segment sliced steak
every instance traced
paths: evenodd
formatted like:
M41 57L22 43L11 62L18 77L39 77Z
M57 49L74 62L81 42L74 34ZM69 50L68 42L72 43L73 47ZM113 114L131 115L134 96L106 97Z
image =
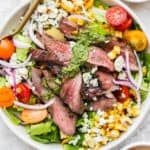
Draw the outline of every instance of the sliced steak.
M55 97L55 101L54 102L48 109L50 113L52 116L52 118L54 122L59 128L62 132L68 135L72 135L75 134L76 128L76 115L74 114L70 111L69 110L67 107L65 107L58 97Z
M114 65L112 61L111 61L107 55L107 53L101 49L96 47L92 47L89 53L89 57L87 62L93 65L103 67L109 70L110 71L114 71Z
M72 35L73 31L78 31L78 26L75 24L68 21L67 18L62 18L59 24L59 26L60 30L64 33L65 37L67 37L69 39L74 39L74 36Z
M70 46L69 43L57 40L55 40L51 38L46 35L42 35L42 41L43 41L45 46L47 50L46 52L46 50L36 49L32 50L32 59L33 59L37 61L45 62L49 62L58 65L56 64L61 65L67 65L69 62L72 56L72 51Z
M93 111L99 111L97 110L105 111L109 109L113 108L113 106L116 102L116 98L111 98L101 97L99 100L90 104L90 109L91 107Z
M57 64L68 64L68 63L72 57L72 51L69 43L68 42L64 42L59 40L55 40L51 38L46 35L42 35L42 36L44 43L45 46L49 53L50 57L51 58L48 58L52 60L49 60Z
M93 100L94 97L100 97L104 95L106 95L119 89L119 86L114 86L108 90L103 90L99 87L91 88L85 88L85 86L82 90L82 95L84 98L85 99L89 100Z
M98 78L100 82L101 88L104 90L108 90L112 88L113 88L114 84L113 82L113 78L111 74L109 73L104 72L100 71L98 71L97 74Z
M76 113L81 114L83 113L83 102L81 98L80 92L81 92L82 81L82 77L80 73L76 75L73 79L68 79L70 80L66 81L62 87L60 94L60 95L63 100L69 107L72 111Z
M42 70L41 69L33 68L31 70L32 81L35 88L35 94L40 97L41 97L45 96L48 92L47 89L42 86L42 82L41 78L42 74Z

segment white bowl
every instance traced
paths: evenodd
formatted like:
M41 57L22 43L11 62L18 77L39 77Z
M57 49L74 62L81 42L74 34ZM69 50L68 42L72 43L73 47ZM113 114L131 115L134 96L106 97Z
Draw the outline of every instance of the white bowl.
M123 1L134 3L140 3L145 2L150 0L125 0Z
M150 149L150 143L142 141L143 142L138 142L130 144L127 146L126 146L122 149L120 150L129 150L131 148L139 147L144 146Z
M3 120L8 127L9 128L21 139L28 144L32 146L37 149L44 150L50 150L48 149L58 150L62 149L62 146L58 144L42 144L32 140L26 132L24 128L20 126L16 126L11 123L11 122L5 114L1 108L0 113L0 115ZM130 127L129 127L128 131L123 134L122 135L120 138L114 141L109 143L101 149L104 150L109 150L118 145L130 136L137 128L142 122L145 116L148 111L150 104L150 95L149 95L142 105L141 109L141 113L140 116L135 119L134 120L134 124ZM0 33L0 34L3 32L7 32L10 28L12 29L16 23L17 22L17 18L23 14L28 6L29 2L24 2L10 15L4 24ZM121 6L125 8L130 14L139 24L147 36L148 40L150 41L145 28L141 21L140 20L134 12L126 5L122 2L118 0L104 0L104 2L106 2L111 5L115 5L116 4ZM149 50L150 52L150 49Z

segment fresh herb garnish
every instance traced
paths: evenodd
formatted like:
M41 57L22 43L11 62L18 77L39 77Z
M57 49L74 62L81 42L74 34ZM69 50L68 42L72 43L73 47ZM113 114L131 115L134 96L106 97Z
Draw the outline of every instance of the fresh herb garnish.
M102 25L97 23L93 23L85 30L81 31L81 32L78 37L79 37L78 41L77 42L73 48L72 50L73 52L73 56L71 60L71 62L69 66L63 68L62 72L69 77L72 77L80 71L80 67L83 65L84 65L88 58L89 48L91 44L98 42L102 42L106 40L106 35L108 35L108 32L104 29Z

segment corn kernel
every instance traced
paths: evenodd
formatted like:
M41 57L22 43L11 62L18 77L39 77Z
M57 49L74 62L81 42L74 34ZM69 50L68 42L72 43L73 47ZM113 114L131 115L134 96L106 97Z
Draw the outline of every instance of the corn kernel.
M114 123L109 123L108 126L109 129L113 129L115 127Z
M119 31L115 31L114 34L115 36L119 38L123 38L123 33Z
M114 51L114 53L119 54L120 54L121 50L120 46L114 46L112 51Z
M74 6L72 2L66 0L62 0L61 4L60 5L62 8L68 12L72 12L74 8Z
M111 130L110 133L111 138L118 138L120 136L120 132L117 130Z
M115 128L116 130L125 131L127 130L127 127L124 125L120 123L116 123L115 126Z
M103 137L106 133L104 129L102 128L100 131L100 132Z
M77 24L81 26L84 25L84 20L82 19L78 19L77 22Z
M104 6L103 5L100 5L97 7L101 9L104 10Z
M113 60L117 57L117 56L116 52L112 51L107 54L110 59Z
M95 121L98 122L99 122L99 116L97 114L94 118Z
M78 34L78 31L76 30L71 33L75 35Z
M140 113L140 110L138 106L136 106L138 105L134 106L130 109L133 109L131 110L131 114L133 117L137 117Z
M94 19L95 17L94 13L90 11L89 10L88 14L87 14L90 19Z
M72 16L68 17L68 20L71 22L76 24L77 22L77 18Z

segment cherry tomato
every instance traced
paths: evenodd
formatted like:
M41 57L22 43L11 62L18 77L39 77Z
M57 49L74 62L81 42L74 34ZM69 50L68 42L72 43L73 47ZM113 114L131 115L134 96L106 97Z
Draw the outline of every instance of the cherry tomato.
M121 86L120 90L116 91L115 94L115 95L117 99L117 101L122 102L122 103L126 101L126 99L127 101L130 95L129 88L126 86Z
M10 39L6 38L4 40L3 38L0 42L0 58L6 60L7 60L11 57L15 50L15 47L13 43Z
M24 103L28 103L30 99L31 93L30 89L27 87L28 86L22 83L20 84L18 84L16 89L18 100Z
M119 6L114 6L110 8L109 8L106 13L106 18L108 23L109 23L113 26L119 26L125 23L128 19L128 14L125 9Z
M133 21L131 17L129 17L127 21L123 24L119 26L116 26L115 29L122 31L126 31L124 30L129 29L132 24L132 20Z
M15 100L15 96L12 89L8 87L3 87L1 88L0 89L0 107L8 107L12 105L13 105L13 101Z

